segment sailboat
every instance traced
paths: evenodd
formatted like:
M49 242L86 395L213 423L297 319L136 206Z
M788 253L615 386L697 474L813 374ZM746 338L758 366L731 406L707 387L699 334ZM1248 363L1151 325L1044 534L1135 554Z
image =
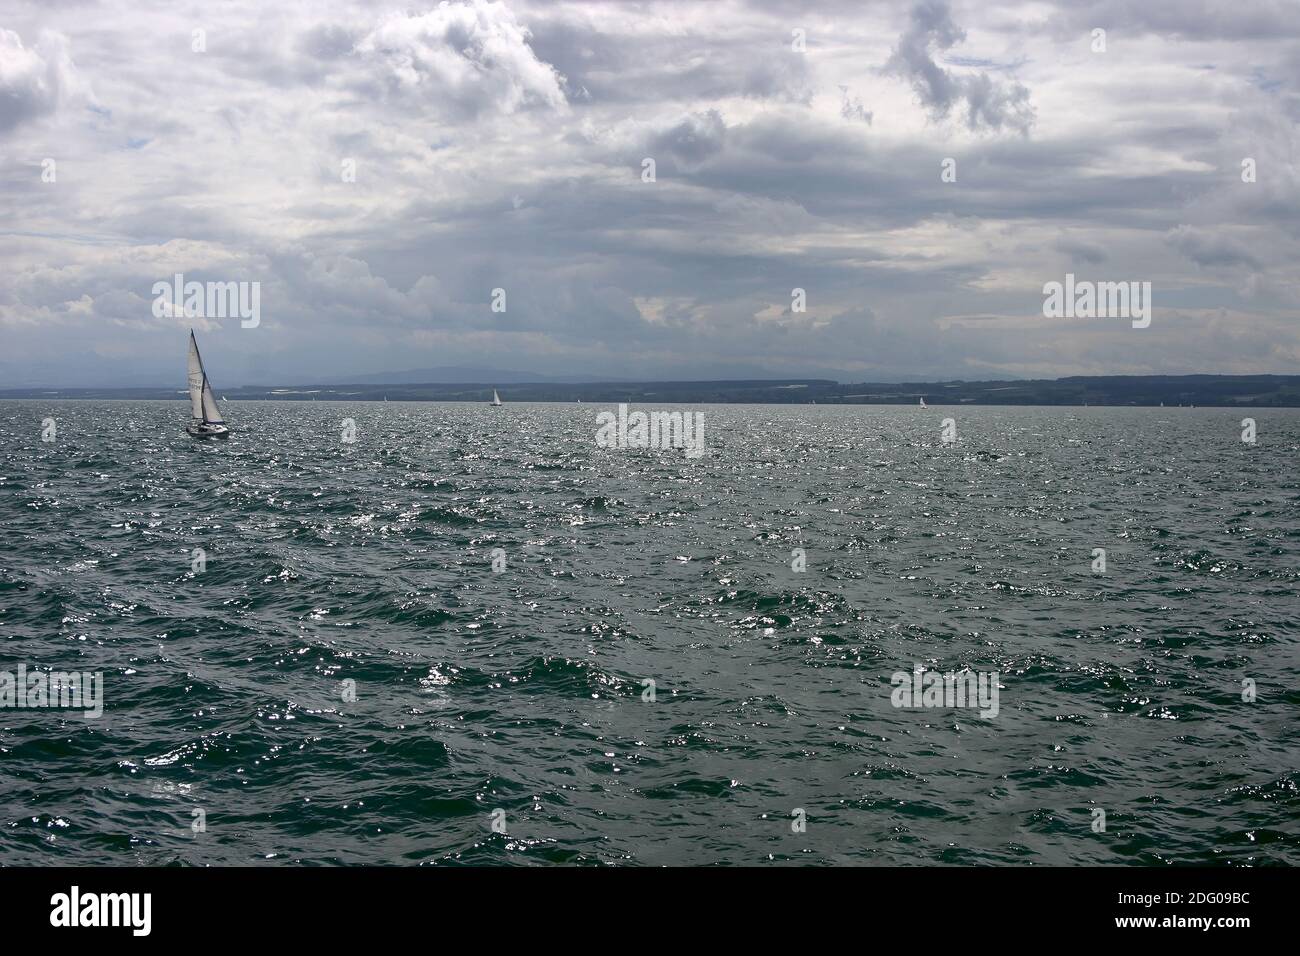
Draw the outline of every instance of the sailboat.
M191 330L188 359L188 381L192 410L192 419L186 430L192 436L202 438L212 437L217 438L227 438L229 433L217 404L209 381L206 375L193 331Z
M920 398L919 407L922 408L928 408L923 396Z
M494 388L493 393L493 399L490 405L494 407L498 407L503 405L503 404L496 390Z

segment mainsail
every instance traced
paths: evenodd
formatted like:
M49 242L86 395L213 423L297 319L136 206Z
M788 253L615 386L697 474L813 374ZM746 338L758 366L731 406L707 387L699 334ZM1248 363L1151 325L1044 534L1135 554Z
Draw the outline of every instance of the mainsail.
M192 417L207 424L224 424L223 418L217 404L205 372L192 329L188 360L188 382L192 407Z
M188 379L189 391L192 404L192 417L200 421L203 417L202 398L202 392L204 380L204 374L196 342L192 330L188 358Z

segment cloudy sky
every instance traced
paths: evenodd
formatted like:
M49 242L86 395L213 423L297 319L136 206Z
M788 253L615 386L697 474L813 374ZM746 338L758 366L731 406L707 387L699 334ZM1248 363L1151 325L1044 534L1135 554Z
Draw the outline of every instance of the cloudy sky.
M1194 372L1296 372L1300 353L1300 16L1293 0L924 0L920 2L502 3L142 3L0 0L0 386L182 383L186 328L197 328L212 377L222 385L346 380L349 375L454 365L619 378L833 377L848 381ZM1068 273L1100 281L1151 281L1156 312L1146 330L1121 319L1044 318L1043 285ZM261 323L154 314L152 285L178 272L190 280L260 282ZM792 289L805 289L807 310L792 310ZM944 159L955 159L956 182L941 181ZM505 312L491 311L494 288L505 289ZM1256 182L1242 182L1243 159L1254 159Z

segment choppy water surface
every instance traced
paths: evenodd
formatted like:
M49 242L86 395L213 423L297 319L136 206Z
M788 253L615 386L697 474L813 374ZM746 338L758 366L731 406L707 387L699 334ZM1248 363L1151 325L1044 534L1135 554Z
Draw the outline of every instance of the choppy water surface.
M708 457L595 447L595 405L228 403L233 438L204 445L184 435L184 403L0 402L0 665L104 671L107 705L100 721L51 710L0 710L0 863L861 863L1300 864L1297 622L1300 545L1300 414L1292 410L704 406ZM922 666L1000 672L1000 714L891 707L890 674ZM1240 441L1243 413L1258 419L1258 444ZM940 421L957 419L958 443L940 443ZM356 419L357 443L341 442L342 418ZM1107 549L1107 573L1092 573L1092 549ZM507 834L491 832L493 810L504 809ZM492 573L492 549L505 549L507 570ZM1243 678L1257 681L1258 700L1242 701ZM56 418L56 440L41 441L43 418ZM206 571L192 572L192 549L206 550ZM791 570L795 548L806 550L807 572ZM791 832L796 807L806 812L807 832ZM1106 810L1106 832L1093 833L1095 807ZM207 831L192 832L195 808L205 811Z

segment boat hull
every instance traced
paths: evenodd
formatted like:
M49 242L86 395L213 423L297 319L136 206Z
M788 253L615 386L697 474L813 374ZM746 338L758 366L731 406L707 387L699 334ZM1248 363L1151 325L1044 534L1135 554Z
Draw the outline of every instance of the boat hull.
M187 433L196 438L227 438L229 435L229 429L223 425L188 425L186 428Z

